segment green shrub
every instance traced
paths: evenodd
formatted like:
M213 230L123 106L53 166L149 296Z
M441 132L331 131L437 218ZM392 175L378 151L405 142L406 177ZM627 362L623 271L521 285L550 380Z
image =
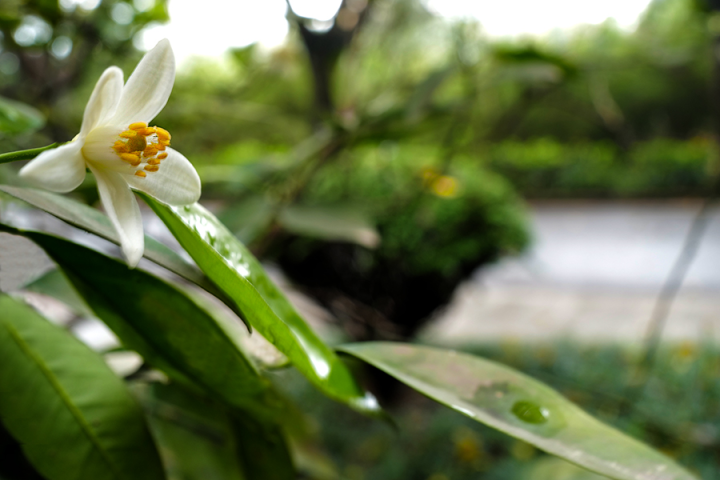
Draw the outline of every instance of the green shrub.
M522 205L512 188L503 178L475 164L465 161L455 162L444 176L424 146L404 146L389 154L369 147L355 152L352 162L342 162L326 167L309 185L302 202L309 204L332 204L341 203L361 205L374 220L382 236L382 241L375 254L379 258L395 262L406 272L414 274L440 272L444 275L453 275L479 259L493 260L503 253L518 252L526 246L528 239ZM453 192L436 192L444 180Z
M701 139L689 141L659 139L635 144L628 152L622 152L612 144L605 142L589 142L573 144L566 144L543 138L524 142L508 141L492 146L476 160L485 164L508 179L524 196L549 198L558 197L591 198L596 197L664 197L705 195L711 182L710 167L713 154L711 143Z
M521 251L529 241L521 202L507 182L476 164L460 159L442 172L442 167L434 161L434 149L419 145L382 145L378 148L366 147L354 150L346 156L320 170L307 187L299 203L306 206L358 205L374 223L381 236L381 244L373 249L345 242L330 241L294 234L279 235L270 249L284 270L337 316L368 326L348 331L351 337L360 340L410 337L435 309L449 301L456 286L481 265L493 261L502 254Z

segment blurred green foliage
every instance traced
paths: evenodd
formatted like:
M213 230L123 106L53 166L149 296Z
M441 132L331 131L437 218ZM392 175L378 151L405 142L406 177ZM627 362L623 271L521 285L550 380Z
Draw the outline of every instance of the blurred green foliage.
M380 263L395 259L403 271L413 274L440 272L447 277L467 273L467 263L475 264L480 259L487 260L496 258L499 254L518 252L525 247L528 239L524 226L525 218L513 191L503 178L471 162L458 162L443 175L438 168L434 153L421 145L394 145L390 144L375 148L364 147L349 153L346 158L324 169L312 179L300 201L304 204L341 204L358 205L374 219L381 234L382 241L377 250L376 257ZM369 270L376 265L366 264Z
M689 0L655 0L633 31L622 30L611 21L533 40L498 40L487 37L476 20L451 21L435 16L416 0L380 0L367 3L358 23L340 39L338 28L310 35L305 20L289 15L291 31L287 44L269 51L256 44L232 50L223 60L193 58L180 69L170 102L154 122L173 132L173 145L196 165L203 181L203 199L218 199L223 219L258 255L276 259L307 287L302 262L317 254L333 269L354 272L344 293L385 317L404 310L397 305L403 289L395 286L422 280L435 300L412 315L423 317L449 298L454 287L476 267L528 244L521 204L512 187L530 197L650 197L706 195L716 171L711 56L715 17ZM34 104L47 116L47 125L35 133L0 138L0 149L9 150L69 139L81 122L85 102L101 68L113 63L123 66L138 56L132 41L150 24L167 20L165 2L104 0L97 4L47 1L3 4L3 55L18 58L18 70L0 83L0 95ZM325 209L336 206L370 222L359 230L341 232L340 219L334 231L296 223L292 208ZM55 44L62 35L73 41L69 54L61 59ZM328 91L318 93L320 76L328 81ZM33 71L35 57L44 58L42 71ZM88 201L95 197L91 183L84 188ZM333 58L313 63L324 50ZM379 244L368 236L376 231L381 235ZM345 222L348 231L360 224ZM321 63L331 69L318 73Z
M139 0L135 1L113 0L38 0L34 1L4 0L0 5L0 95L30 104L39 109L48 117L44 136L54 141L59 138L66 142L76 129L74 124L68 122L74 115L67 116L67 109L82 111L95 79L105 63L114 62L123 65L137 53L133 45L133 38L147 26L168 20L166 0ZM38 138L19 137L2 140L2 151L23 147ZM74 92L82 95L75 97Z
M500 142L489 147L484 157L488 167L508 178L515 187L529 197L538 198L583 198L602 197L619 198L634 197L703 196L711 189L716 148L710 139L697 138L689 141L664 138L635 143L628 151L623 151L611 142L596 142L562 143L549 138L539 138L524 142L510 141Z

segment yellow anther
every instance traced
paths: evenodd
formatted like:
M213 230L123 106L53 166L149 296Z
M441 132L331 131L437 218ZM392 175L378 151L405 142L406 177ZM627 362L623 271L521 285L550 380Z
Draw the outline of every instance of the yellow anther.
M143 155L147 158L155 156L157 154L158 150L155 145L150 145L152 146L149 146L143 151Z
M171 138L171 137L170 133L166 130L162 128L158 127L155 127L156 133L157 135L159 140L162 141L164 140L169 142Z
M148 136L156 133L156 131L155 127L148 127L141 130L138 130L138 134L146 136Z
M144 129L148 127L148 124L144 122L137 122L130 124L128 128L131 130L140 130Z
M158 140L158 144L163 146L165 147L170 145L170 140L168 139L163 139L159 138Z
M140 170L139 170L135 172L134 175L140 177L146 177L146 173L144 171Z
M116 153L120 154L124 153L128 153L129 151L128 147L126 145L122 144L123 145L115 145L112 147L116 152Z
M133 130L127 130L119 134L120 137L125 138L132 138L136 136L137 134L137 132Z
M157 159L160 160L164 160L166 157L167 159L168 153L166 152L162 152L157 155Z
M137 162L139 163L141 158L137 155L129 153L122 153L121 152L120 157L122 160L127 162L133 164Z
M158 149L156 150L162 151L166 149L166 145L164 145L160 143L156 144L153 144L153 148Z
M144 169L145 170L149 172L156 172L160 169L159 165L153 165L149 164L145 166Z
M151 158L147 160L147 164L150 165L160 165L160 160L156 158Z

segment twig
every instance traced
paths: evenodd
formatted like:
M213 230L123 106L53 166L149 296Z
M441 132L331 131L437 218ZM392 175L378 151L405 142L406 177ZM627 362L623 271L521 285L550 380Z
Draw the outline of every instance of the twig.
M705 200L695 216L684 240L682 248L660 291L652 311L646 335L643 355L637 366L633 377L626 390L626 402L624 411L642 397L655 364L664 329L671 309L688 271L697 253L710 218L709 211L716 201L715 191L718 189L714 188L712 192Z
M56 143L47 146L31 149L5 153L0 155L0 164L5 163L16 161L32 159L34 158L44 151L60 146L62 144Z

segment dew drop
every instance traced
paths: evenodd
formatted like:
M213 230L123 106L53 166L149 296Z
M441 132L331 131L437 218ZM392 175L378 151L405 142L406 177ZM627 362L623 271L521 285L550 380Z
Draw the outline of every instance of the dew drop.
M549 411L545 408L529 401L518 401L513 404L511 411L517 418L524 422L534 424L542 424L548 422Z

